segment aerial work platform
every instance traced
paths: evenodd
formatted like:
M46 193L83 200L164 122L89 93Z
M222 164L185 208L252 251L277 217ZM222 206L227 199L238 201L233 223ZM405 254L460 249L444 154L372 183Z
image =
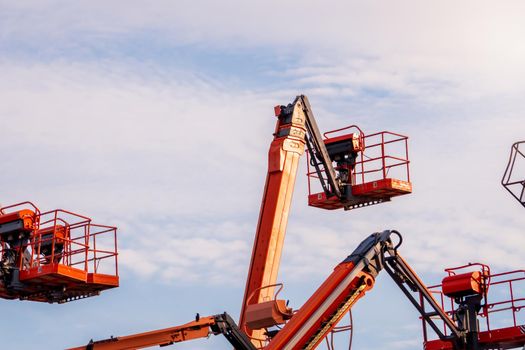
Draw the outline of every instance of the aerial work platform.
M412 185L410 181L408 150L408 137L387 131L366 135L356 125L324 133L324 142L331 160L337 164L335 168L339 174L338 179L347 184L344 199L313 188L319 183L321 173L315 168L316 160L308 153L308 165L309 205L330 210L343 208L347 210L389 201L394 197L412 193ZM357 132L341 134L343 131L356 128Z
M478 305L474 310L472 317L478 324L477 342L480 348L505 350L525 346L525 270L517 270L501 273L491 274L489 266L479 263L475 263L444 270L450 275L444 278L442 284L429 287L433 293L434 297L451 318L457 320L466 319L466 305L472 304L471 299ZM428 324L423 319L424 350L454 350L453 343L437 339L431 339L427 330ZM446 336L448 331L443 327Z
M43 213L31 202L25 202L0 208L0 298L60 303L96 295L107 289L118 287L119 283L118 271L116 227L93 224L90 218L62 209L51 210Z

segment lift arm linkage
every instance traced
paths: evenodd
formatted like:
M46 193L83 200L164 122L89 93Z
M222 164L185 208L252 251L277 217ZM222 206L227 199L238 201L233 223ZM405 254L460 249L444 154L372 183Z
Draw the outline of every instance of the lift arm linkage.
M381 252L383 245L389 242L390 230L382 233L376 233L370 236L361 243L350 256L337 265L333 272L284 327L277 334L264 350L276 350L315 349L325 337L337 324L340 320L360 298L364 296L367 291L373 288L377 274L381 268Z
M156 345L165 346L184 341L216 335L223 334L233 346L235 350L254 350L258 349L271 350L313 350L317 347L342 318L365 293L373 288L376 277L382 269L386 270L421 315L431 326L441 340L451 343L454 350L478 350L478 347L468 347L467 338L474 333L459 328L456 324L439 305L422 281L397 251L402 241L401 235L396 231L387 230L369 236L349 256L336 266L332 273L309 299L277 333L267 342L258 347L252 344L253 339L236 325L233 319L226 313L197 319L184 325L166 329L121 337L114 337L101 341L91 342L86 346L75 348L68 350L124 350L139 349ZM449 329L445 332L436 325L436 317ZM399 242L395 247L390 236L399 236ZM430 306L430 311L425 310L423 300ZM412 293L419 295L419 302Z
M337 266L334 271L303 306L271 341L265 350L300 349L315 349L330 331L336 326L339 321L366 292L373 288L377 274L384 268L394 280L419 312L431 325L440 339L453 342L456 350L464 349L464 339L465 333L458 329L454 322L438 304L429 291L417 275L398 253L397 249L402 242L400 234L396 231L385 231L380 233L374 233L362 242L355 251ZM432 308L431 312L426 312L407 288L418 293ZM432 317L437 317L447 325L451 335L445 335L436 325ZM392 245L391 234L398 235L400 242L396 246Z
M306 125L307 131L306 140L309 151L313 153L312 156L313 163L324 191L329 196L334 193L340 199L342 195L340 186L327 149L320 132L313 114L308 98L304 94L297 97L302 103L302 108L306 118ZM325 175L330 186L329 188L323 178L320 167L317 164L316 159L320 161L324 169Z
M383 266L386 271L417 310L421 316L431 327L441 340L446 341L451 341L454 345L455 349L463 349L465 333L457 327L455 323L440 306L431 293L415 272L399 254L396 249L388 251L395 254L388 256L383 256L384 261ZM438 317L440 321L444 323L450 335L446 335L437 323L434 317ZM422 303L425 302L430 306L431 310L426 312ZM419 296L419 302L412 293L417 293Z
M234 348L236 350L256 350L245 334L241 332L235 322L227 313L204 317L197 317L196 320L180 326L120 337L112 337L104 340L96 341L91 341L85 346L68 349L69 350L130 350L141 349L154 346L165 346L180 342L201 338L206 338L211 334L216 335L220 334L224 335Z

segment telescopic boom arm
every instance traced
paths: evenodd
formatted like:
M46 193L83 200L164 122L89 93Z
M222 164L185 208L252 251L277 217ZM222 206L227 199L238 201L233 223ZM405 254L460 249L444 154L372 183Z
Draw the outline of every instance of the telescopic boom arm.
M277 106L275 109L277 120L274 138L270 146L268 161L268 170L252 254L239 321L240 328L250 336L254 344L258 347L262 346L265 338L262 330L253 330L246 327L246 308L250 305L272 300L274 296L274 287L265 288L276 284L288 218L300 157L304 152L306 143L309 149L322 164L323 169L316 167L325 192L341 196L334 169L306 96L300 94L289 106ZM323 178L328 178L328 184L324 182Z
M197 314L196 320L180 326L120 337L112 337L104 340L96 341L91 341L85 346L68 349L69 350L130 350L141 349L156 346L167 346L176 343L196 339L209 337L209 335L223 334L236 350L256 350L244 333L241 332L235 322L227 313L200 318Z

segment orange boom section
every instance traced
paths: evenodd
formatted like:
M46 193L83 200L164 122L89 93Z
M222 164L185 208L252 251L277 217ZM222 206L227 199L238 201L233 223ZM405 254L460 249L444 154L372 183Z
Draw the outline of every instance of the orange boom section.
M252 330L246 326L246 308L251 304L258 304L273 299L275 282L276 282L285 235L291 201L300 157L303 153L305 146L306 120L301 103L297 101L291 114L284 114L280 112L280 108L276 108L277 120L273 141L270 146L268 158L268 170L253 250L240 317L240 327L248 336L252 337L255 345L259 347L265 342L264 330Z
M131 335L125 336L113 337L106 340L91 342L86 346L67 349L70 350L84 350L88 349L105 350L113 350L117 349L122 350L126 349L130 350L141 349L156 346L167 346L178 342L207 337L212 332L208 329L216 324L214 316L207 316L183 325Z
M153 347L158 346L162 347L171 345L177 343L220 334L224 335L226 338L235 349L252 350L257 350L252 344L249 339L244 333L240 331L236 323L227 313L212 316L200 317L198 313L194 321L178 326L131 335L114 337L98 341L91 340L87 345L68 349L69 350L133 350Z
M323 284L275 337L265 349L269 350L292 349L315 349L324 338L359 299L364 296L366 291L370 290L374 284L374 278L357 267L351 262L340 264Z
M375 279L381 268L381 253L384 246L390 244L390 232L379 233L370 236L361 243L350 256L336 266L333 272L300 309L296 312L292 318L276 335L265 349L270 350L276 350L287 349L291 350L308 349L315 349L328 333L332 331L340 320L365 293L373 288Z
M93 224L90 218L66 210L58 209L42 213L35 205L29 202L24 202L0 209L0 298L60 303L96 295L107 289L118 287L119 283L118 271L116 227L103 225Z

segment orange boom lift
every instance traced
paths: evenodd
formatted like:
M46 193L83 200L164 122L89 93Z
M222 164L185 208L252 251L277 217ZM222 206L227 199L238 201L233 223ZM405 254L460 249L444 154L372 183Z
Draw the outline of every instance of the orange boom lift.
M285 301L277 298L283 286L276 282L299 158L306 150L308 162L308 205L328 210L341 209L348 210L389 201L393 197L410 193L412 189L410 182L407 137L386 131L365 136L357 126L350 126L320 135L307 97L300 95L289 105L275 107L277 122L268 157L268 171L241 311L239 326L227 313L200 318L198 314L195 320L184 325L138 334L90 342L86 345L70 350L94 350L139 349L156 345L165 346L184 341L221 334L238 350L283 350L316 349L336 327L340 320L365 293L373 288L377 274L384 269L420 314L423 326L424 349L429 350L469 350L508 349L525 345L525 325L521 324L517 314L523 306L525 299L519 296L517 285L525 281L525 270L493 275L487 265L473 264L445 270L450 274L437 286L427 287L398 252L403 239L397 231L389 230L371 235L340 263L304 305L297 310L292 310ZM506 327L494 327L493 316L502 312L511 312L514 322ZM509 288L510 296L494 300L489 291L489 286ZM479 318L486 319L486 326L482 326ZM435 337L429 335L427 328L431 329Z
M386 132L371 135L375 142L369 147L365 147L366 137L358 127L352 126L336 130L321 136L307 96L300 95L289 106L275 106L276 126L268 157L268 171L252 254L239 322L241 329L251 338L254 345L261 347L265 342L264 329L255 329L248 324L252 317L258 318L261 313L271 312L265 308L283 310L283 301L272 301L276 284L292 196L300 157L304 152L306 145L308 155L309 205L325 209L334 209L343 208L347 210L388 201L393 197L411 192L408 167L407 137ZM401 174L404 179L395 179L387 177L391 168L393 173ZM388 150L394 150L402 155L388 154ZM314 184L320 183L319 191L314 190ZM283 320L291 316L284 311ZM365 156L365 149L372 154ZM357 132L347 132L352 129Z
M321 135L307 97L300 94L292 103L275 107L276 125L268 155L268 170L242 306L239 325L229 324L230 328L237 329L244 343L247 338L257 348L263 347L269 340L265 329L269 324L282 323L291 318L292 312L285 304L285 300L275 300L274 296L280 262L292 196L300 158L306 150L308 162L309 193L308 202L310 206L331 210L341 208L348 210L389 201L393 197L410 193L412 189L409 176L408 140L406 136L385 131L365 136L359 127L353 125L326 133ZM145 334L126 337L127 341L132 337L138 342L150 343L148 338L158 336L154 331ZM112 338L110 349L128 349L116 338ZM107 341L90 343L90 349L106 348ZM182 326L186 334L199 334L195 332L189 332L187 326ZM211 327L209 333L217 334ZM179 341L179 336L172 336ZM191 322L189 328L194 329ZM164 340L169 342L169 337Z

